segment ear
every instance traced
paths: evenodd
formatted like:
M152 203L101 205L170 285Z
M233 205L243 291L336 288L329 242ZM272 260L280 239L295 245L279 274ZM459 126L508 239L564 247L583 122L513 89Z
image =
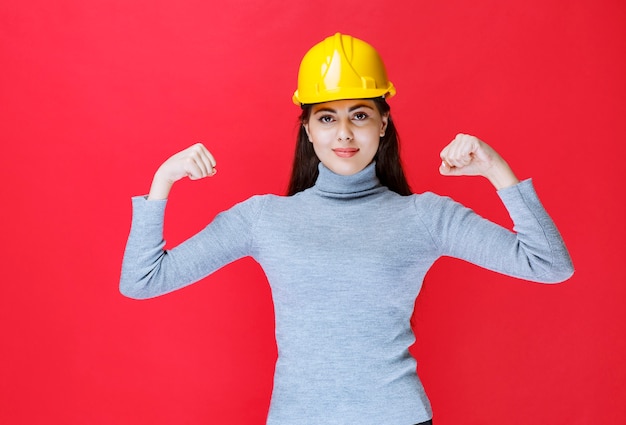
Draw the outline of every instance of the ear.
M381 116L382 124L381 126L380 137L382 137L385 135L389 120L389 113L386 113Z
M309 142L313 143L312 142L309 130L309 125L307 121L306 123L302 124L304 128L308 138Z

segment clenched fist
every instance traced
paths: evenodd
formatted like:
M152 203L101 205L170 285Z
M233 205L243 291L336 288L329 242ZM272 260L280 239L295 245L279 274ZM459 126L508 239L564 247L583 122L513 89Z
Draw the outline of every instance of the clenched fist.
M148 199L166 199L173 184L184 177L188 177L192 180L196 180L215 175L216 171L216 162L213 156L202 143L198 143L188 148L175 154L166 160L159 168L155 174Z
M473 176L478 175L488 178L495 187L499 189L517 184L519 181L503 158L491 147L476 137L468 134L459 134L441 151L440 156L442 160L439 170L442 175L451 176Z

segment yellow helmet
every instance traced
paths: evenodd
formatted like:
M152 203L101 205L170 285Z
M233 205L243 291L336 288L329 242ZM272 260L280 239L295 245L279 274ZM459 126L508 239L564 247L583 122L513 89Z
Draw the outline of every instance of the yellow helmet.
M337 33L333 36L329 37L312 47L306 54L301 62L298 75L298 86L293 96L293 102L297 105L318 103L336 100L384 97L392 97L396 92L394 85L388 80L384 64L377 51L369 44L359 39L346 35Z

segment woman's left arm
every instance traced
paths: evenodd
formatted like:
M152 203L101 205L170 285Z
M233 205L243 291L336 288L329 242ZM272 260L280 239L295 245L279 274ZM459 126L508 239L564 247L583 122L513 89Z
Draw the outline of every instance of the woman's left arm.
M536 194L531 179L520 182L504 159L491 147L474 136L463 134L459 134L441 153L440 173L448 176L476 175L485 177L493 184L509 212L514 224L514 233L481 218L453 202L445 202L441 209L443 214L434 220L437 224L444 254L462 258L487 268L526 279L543 282L559 282L568 279L574 271L570 257L560 234L551 218L545 210Z

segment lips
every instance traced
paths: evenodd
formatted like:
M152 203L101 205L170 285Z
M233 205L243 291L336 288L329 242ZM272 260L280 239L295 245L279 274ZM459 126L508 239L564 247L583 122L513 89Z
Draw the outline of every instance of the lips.
M357 148L336 148L331 150L338 156L342 158L349 158L355 155L360 150Z

